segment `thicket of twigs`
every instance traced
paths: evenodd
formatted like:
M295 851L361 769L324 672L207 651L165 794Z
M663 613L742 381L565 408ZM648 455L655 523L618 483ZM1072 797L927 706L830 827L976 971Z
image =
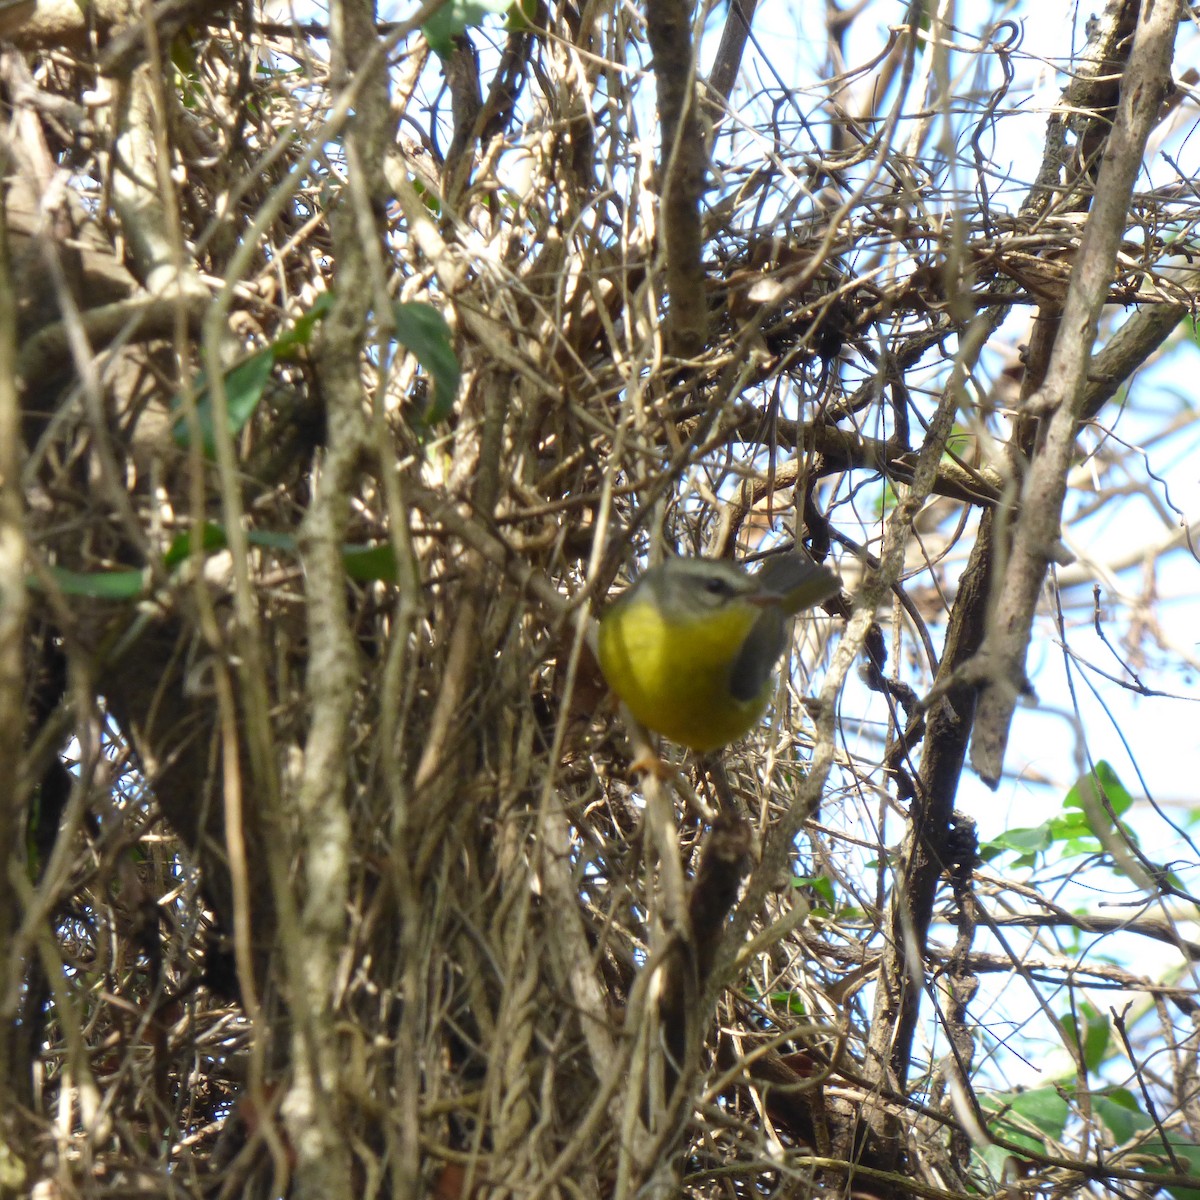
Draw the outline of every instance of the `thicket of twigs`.
M41 1196L555 1197L964 1196L1001 1190L1173 1195L1200 1160L1194 919L1197 850L1181 822L1170 863L1140 850L1108 734L1080 730L1081 785L1035 844L983 847L955 800L966 773L1011 787L1008 721L1026 686L1026 650L1053 635L1098 688L1174 691L1193 654L1158 619L1155 567L1192 545L1154 446L1188 447L1195 405L1164 406L1126 381L1170 350L1193 305L1195 101L1181 66L1195 39L1180 6L1117 0L1040 59L1002 12L829 6L821 31L743 0L698 16L673 2L519 5L494 17L432 3L389 24L364 3L293 14L182 3L60 11L41 1L7 15L1 52L7 252L0 270L0 756L9 784L3 811L0 1191ZM587 620L647 560L672 552L756 558L798 543L841 572L843 593L803 621L768 720L745 741L707 760L661 748L678 773L642 777L586 647ZM1070 559L1059 537L1148 496L1158 524L1106 562Z

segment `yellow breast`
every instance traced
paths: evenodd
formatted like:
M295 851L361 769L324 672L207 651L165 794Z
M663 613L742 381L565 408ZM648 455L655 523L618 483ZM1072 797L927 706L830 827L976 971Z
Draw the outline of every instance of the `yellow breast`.
M689 619L665 621L658 605L633 595L625 603L616 605L599 625L599 657L602 670L611 687L642 724L672 740L702 752L722 747L746 733L765 710L770 690L769 679L759 695L748 701L735 699L729 688L733 664L759 613L751 604L736 604Z

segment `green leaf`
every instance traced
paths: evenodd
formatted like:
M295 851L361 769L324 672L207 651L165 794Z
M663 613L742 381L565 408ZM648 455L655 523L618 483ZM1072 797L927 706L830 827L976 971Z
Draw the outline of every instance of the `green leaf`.
M1115 771L1108 762L1101 760L1096 763L1094 770L1084 774L1070 790L1064 800L1064 808L1080 810L1091 819L1094 813L1102 814L1109 828L1113 824L1101 802L1101 798L1107 799L1114 815L1118 818L1132 807L1134 799L1121 782Z
M947 438L943 455L943 460L947 460L955 456L960 458L968 454L976 439L976 434L971 429L956 422Z
M1054 843L1049 823L1036 827L1010 829L990 841L986 845L1022 853L1037 853L1047 849Z
M163 557L163 564L170 571L184 563L191 557L193 541L196 531L192 530L176 535ZM200 550L204 556L223 549L228 545L225 531L220 526L207 521L200 529Z
M810 890L816 898L820 900L824 906L831 910L835 907L835 896L832 880L825 876L814 876L808 877L794 876L791 881L792 888L801 888Z
M318 296L309 310L297 318L291 328L277 338L271 346L276 361L293 357L296 351L311 343L316 324L327 315L333 304L334 298L332 293L326 292Z
M1091 837L1094 832L1093 826L1082 811L1066 811L1062 815L1052 818L1047 824L1055 841L1063 841L1075 838Z
M348 544L342 547L343 563L350 578L360 582L395 582L396 576L395 557L391 545L373 546ZM251 530L245 535L250 545L296 555L300 552L297 540L293 534L261 530ZM174 539L164 557L164 565L170 570L180 565L190 556L192 533L182 533ZM201 550L206 554L217 552L228 547L227 532L219 525L206 523L202 531Z
M189 110L195 110L204 98L199 61L190 40L184 37L178 37L171 43L169 57L175 69L175 82L180 101Z
M342 552L343 562L350 577L359 582L368 582L381 581L395 584L397 577L396 561L393 549L390 545L372 547L354 546L344 546Z
M504 27L506 32L526 32L533 28L533 19L537 11L537 0L516 0L508 6Z
M299 552L295 535L261 530L249 530L245 536L249 544L294 554ZM204 525L202 531L201 549L204 554L213 553L228 548L228 536L223 527L210 522ZM171 569L190 557L193 532L177 535L164 556L164 566Z
M299 553L298 542L294 535L290 534L259 530L252 530L247 533L247 539L250 544L265 548L274 549L295 554Z
M1010 1111L1018 1114L1049 1137L1056 1140L1061 1139L1070 1113L1068 1102L1058 1087L1047 1086L1012 1094L1009 1099Z
M1065 857L1093 855L1102 851L1103 847L1085 813L1077 810L1070 810L1047 821L1036 827L1008 830L985 844L980 850L984 857L995 857L1002 852L1013 852L1020 856L1013 865L1023 867L1034 867L1037 856L1055 848Z
M1075 1015L1068 1013L1061 1018L1062 1024L1070 1037L1074 1038L1081 1050L1085 1067L1090 1072L1097 1071L1107 1056L1111 1039L1110 1023L1107 1016L1085 1001L1078 1006L1078 1011L1083 1020L1083 1029L1079 1029Z
M1148 1175L1172 1175L1181 1172L1197 1174L1197 1188L1164 1184L1164 1190L1176 1200L1200 1200L1200 1146L1177 1135L1167 1134L1165 1147L1161 1138L1148 1139L1130 1150L1139 1159L1152 1155L1159 1160L1144 1167ZM1092 1110L1111 1133L1114 1141L1120 1145L1130 1143L1154 1127L1153 1119L1143 1111L1137 1099L1128 1089L1110 1088L1091 1097Z
M1054 829L1049 821L1040 826L1008 830L981 846L981 855L986 859L996 858L1003 853L1015 853L1017 857L1012 864L1014 869L1027 869L1035 866L1038 856L1045 853L1055 842Z
M433 401L421 419L426 428L443 420L451 414L461 379L461 369L451 343L451 330L440 312L428 304L411 302L395 304L392 309L396 340L410 350L433 378Z
M1100 761L1076 783L1064 799L1067 810L1077 810L1076 816L1083 819L1105 853L1108 866L1117 873L1144 882L1145 872L1136 866L1134 852L1137 846L1137 836L1120 818L1133 806L1133 798L1107 762Z
M1125 1088L1111 1088L1091 1095L1091 1108L1102 1123L1108 1128L1117 1144L1126 1143L1153 1126L1153 1121L1141 1108L1136 1098Z
M137 599L144 593L149 581L149 571L134 568L89 572L76 571L51 566L48 571L63 594L100 600L119 601ZM397 572L394 551L390 545L370 546L347 544L342 547L342 558L348 577L359 582L396 582ZM193 540L198 534L203 557L228 548L227 532L219 525L207 521L201 528L177 534L163 555L162 564L170 574L188 561L192 554ZM291 534L251 529L246 536L251 545L291 554L299 554L297 539ZM43 590L37 576L30 576L26 583L32 590Z
M431 49L443 59L453 51L453 39L470 27L480 24L485 15L507 12L512 0L447 0L430 18L421 29Z
M1096 837L1096 823L1091 814L1097 813L1098 784L1118 815L1126 811L1134 801L1107 763L1098 763L1094 774L1089 772L1069 791L1064 801L1064 812L1036 827L1010 829L985 844L987 848L1017 852L1026 856L1045 852L1055 846L1067 853L1091 854L1103 849ZM1107 825L1111 828L1113 820L1100 808Z
M1048 1152L1050 1142L1057 1142L1062 1136L1070 1112L1069 1105L1058 1088L1044 1087L1026 1091L981 1097L981 1107L985 1113L996 1113L986 1121L992 1135L1037 1154Z
M261 399L273 369L275 359L273 348L269 347L252 355L231 369L224 377L226 399L227 427L231 436L235 436L249 421ZM199 379L196 400L197 418L201 432L205 454L210 458L215 457L215 422L212 397L202 374ZM186 419L181 413L174 424L173 435L176 443L185 449L190 445L190 429ZM173 408L181 408L182 400L177 398Z
M80 572L58 567L50 567L49 572L58 588L65 594L101 600L118 601L138 598L144 590L148 579L147 571L140 569L124 569L94 572ZM40 581L31 576L29 583L32 588L41 590Z
M772 1006L777 1009L785 1009L790 1015L800 1017L807 1015L807 1009L800 995L794 992L772 992L769 996Z
M426 185L418 178L414 176L412 180L413 189L426 208L435 215L441 215L442 205L440 196Z
M1168 1137L1168 1142L1180 1166L1186 1168L1188 1173L1197 1175L1197 1183L1200 1184L1200 1146L1172 1137ZM1163 1184L1163 1189L1175 1200L1200 1200L1200 1188L1191 1188L1180 1185ZM1177 1170L1168 1157L1161 1168L1148 1168L1147 1174L1176 1174Z
M147 570L132 568L92 572L80 572L53 566L48 570L63 594L113 601L137 599L145 590L149 577ZM170 573L189 559L194 531L188 531L175 536L163 557L163 564ZM226 547L227 542L223 528L207 522L200 531L202 553L206 555ZM29 583L30 588L41 589L36 577L31 577Z

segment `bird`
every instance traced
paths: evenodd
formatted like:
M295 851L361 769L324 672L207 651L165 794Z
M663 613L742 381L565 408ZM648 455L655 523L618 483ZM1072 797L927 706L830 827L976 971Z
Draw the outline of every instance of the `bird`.
M796 550L770 559L755 575L732 561L689 557L673 557L644 572L600 617L598 636L598 660L607 684L640 723L665 738L699 752L712 752L744 736L763 715L770 697L772 675L785 646L787 618L826 599L841 589L838 575Z

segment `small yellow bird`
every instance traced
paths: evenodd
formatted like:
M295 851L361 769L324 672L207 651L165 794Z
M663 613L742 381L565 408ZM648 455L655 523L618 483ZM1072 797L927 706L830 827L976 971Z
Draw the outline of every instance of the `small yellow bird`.
M697 751L715 750L746 734L765 711L770 695L772 674L784 648L787 617L836 593L841 583L833 572L800 553L790 553L771 559L753 576L731 561L684 558L670 559L644 573L604 612L599 625L599 665L609 685L638 721L648 728Z

